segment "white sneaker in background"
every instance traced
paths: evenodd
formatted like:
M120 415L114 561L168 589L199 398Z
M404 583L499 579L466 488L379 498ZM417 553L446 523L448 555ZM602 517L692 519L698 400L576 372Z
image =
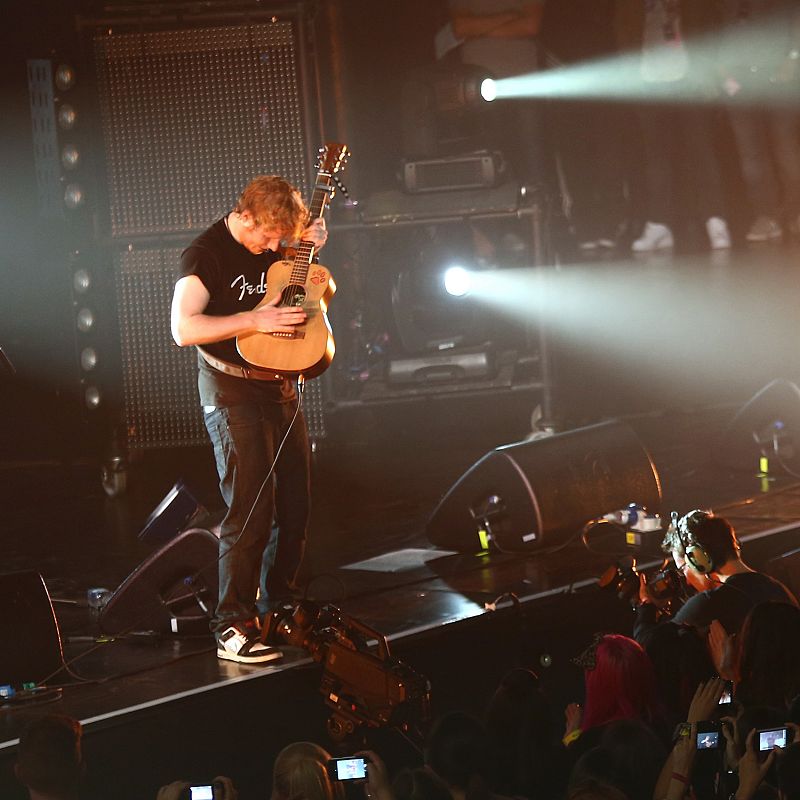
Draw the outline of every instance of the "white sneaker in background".
M755 221L746 235L747 242L761 242L777 240L781 238L783 233L781 226L775 219L765 216L760 216Z
M711 217L706 222L706 227L711 249L716 250L727 249L731 248L731 239L727 224L725 220L719 217Z
M642 235L632 243L631 248L634 252L644 252L663 249L668 249L673 247L674 243L673 235L670 229L665 225L658 223L647 222Z

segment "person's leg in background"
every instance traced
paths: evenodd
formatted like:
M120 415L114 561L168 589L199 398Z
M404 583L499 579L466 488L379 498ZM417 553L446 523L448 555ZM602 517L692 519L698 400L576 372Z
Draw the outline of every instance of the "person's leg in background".
M719 152L715 113L711 107L687 105L679 110L679 115L683 149L681 156L682 173L688 178L688 187L694 202L693 210L704 223L709 245L713 251L731 248L731 238L727 223L728 212L724 198L721 161Z
M674 185L674 156L678 137L672 108L666 103L641 104L638 110L638 115L642 137L644 161L644 179L646 195L646 221L642 235L631 244L633 252L645 252L672 248L674 244L672 228Z
M780 239L782 235L782 228L779 222L780 212L780 201L778 182L769 148L764 111L748 104L745 100L736 98L730 102L728 113L738 155L742 177L746 188L752 216L752 222L746 235L749 242L762 242Z

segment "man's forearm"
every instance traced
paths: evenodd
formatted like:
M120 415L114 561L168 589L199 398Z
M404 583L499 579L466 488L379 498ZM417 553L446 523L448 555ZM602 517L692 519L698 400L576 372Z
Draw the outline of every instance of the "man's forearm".
M212 316L204 314L197 314L186 317L174 323L172 327L173 338L178 345L186 346L207 344L224 340L254 330L254 326L251 312L243 312L232 315L224 316Z

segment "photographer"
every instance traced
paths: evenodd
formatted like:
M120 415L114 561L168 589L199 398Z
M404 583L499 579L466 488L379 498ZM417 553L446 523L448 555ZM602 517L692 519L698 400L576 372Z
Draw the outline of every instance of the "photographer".
M670 621L690 625L706 634L714 620L718 620L729 636L737 633L750 610L761 602L775 601L797 605L797 600L784 585L770 577L751 568L742 561L740 546L731 523L707 511L695 510L681 518L676 525L669 528L662 544L664 552L671 554L677 569L683 576L687 585L697 592L684 603ZM647 640L657 624L658 614L664 603L655 599L642 575L636 621L634 627L634 638L640 642Z

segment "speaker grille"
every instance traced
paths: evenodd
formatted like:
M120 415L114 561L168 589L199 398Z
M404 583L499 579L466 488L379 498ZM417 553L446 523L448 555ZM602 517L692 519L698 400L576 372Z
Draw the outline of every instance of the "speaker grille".
M201 229L227 210L243 186L256 174L280 174L309 196L295 28L293 21L165 31L145 31L96 35L94 44L109 193L112 237Z
M115 257L116 290L119 315L125 413L129 446L136 448L203 444L207 442L197 391L197 355L194 348L180 348L173 343L170 331L169 308L182 247L141 249L118 252Z

